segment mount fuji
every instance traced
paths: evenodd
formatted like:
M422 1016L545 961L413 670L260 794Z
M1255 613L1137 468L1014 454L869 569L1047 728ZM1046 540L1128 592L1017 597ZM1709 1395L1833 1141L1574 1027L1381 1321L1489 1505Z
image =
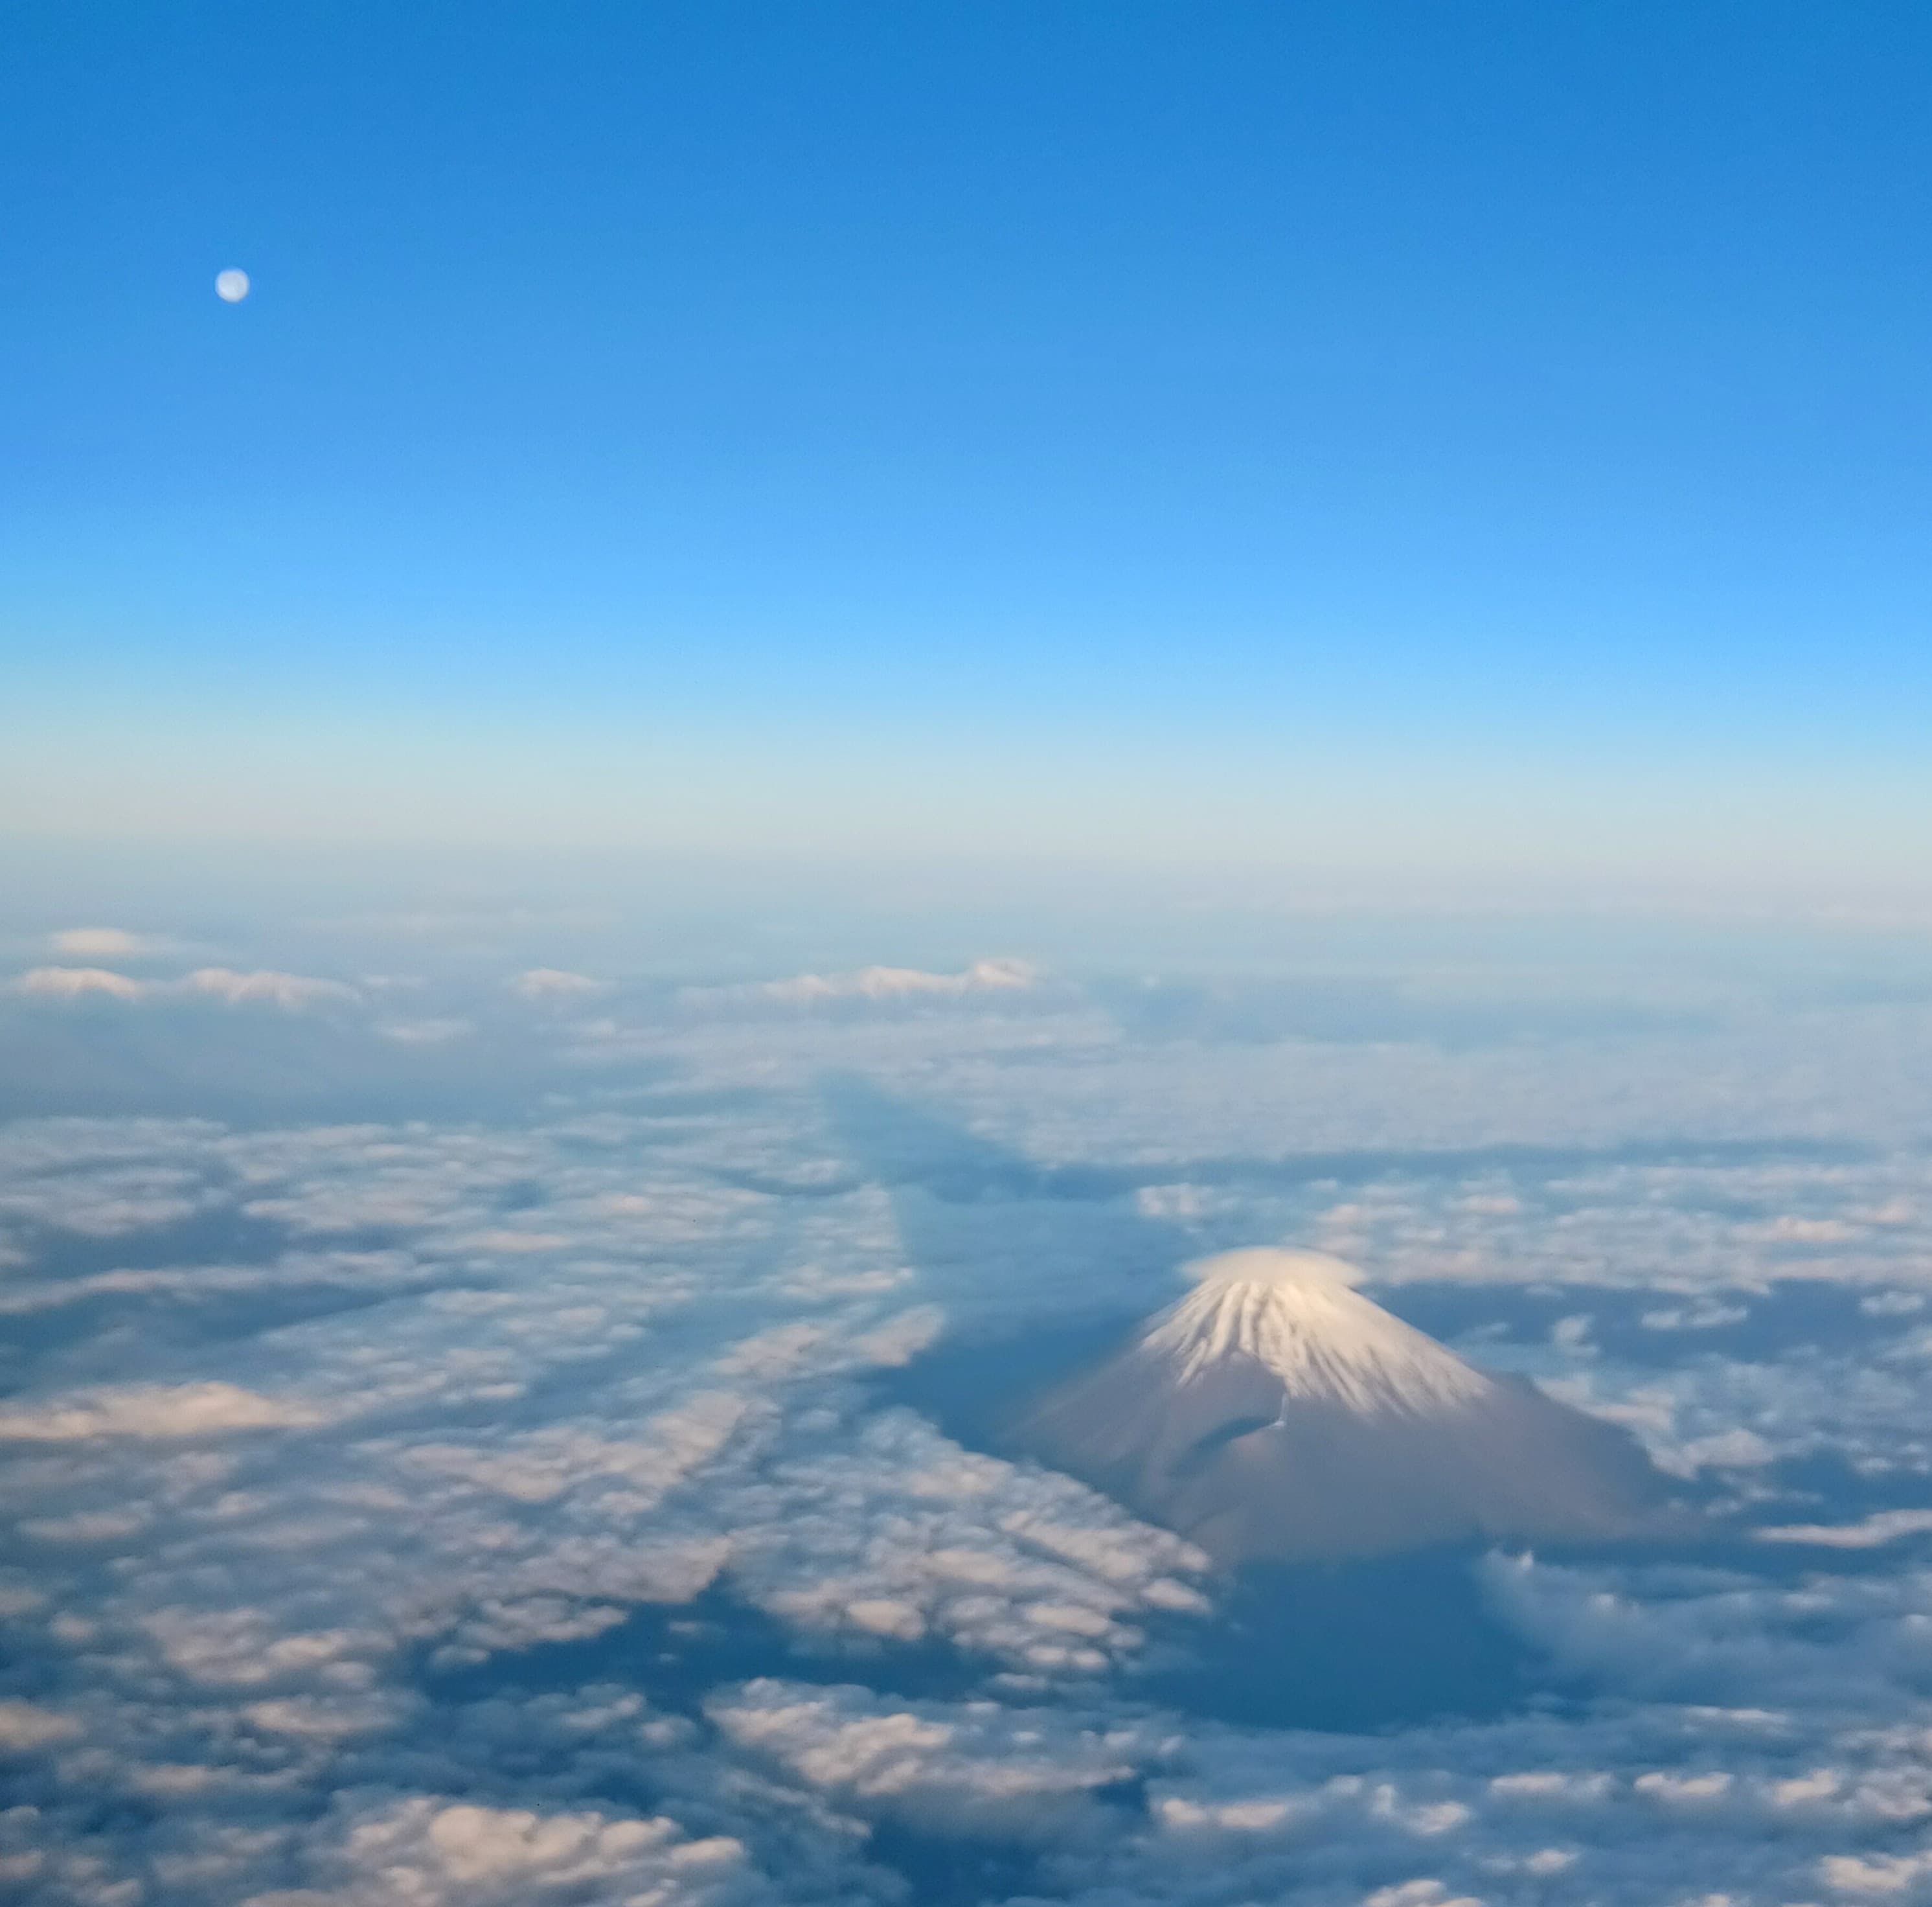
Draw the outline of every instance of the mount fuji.
M1485 1374L1353 1290L1352 1267L1312 1252L1256 1248L1197 1261L1193 1291L1147 1325L1125 1350L1036 1403L1014 1427L1019 1446L1190 1539L1222 1563L1366 1557L1471 1539L1591 1540L1642 1534L1663 1527L1666 1482L1628 1432L1553 1400L1527 1380Z

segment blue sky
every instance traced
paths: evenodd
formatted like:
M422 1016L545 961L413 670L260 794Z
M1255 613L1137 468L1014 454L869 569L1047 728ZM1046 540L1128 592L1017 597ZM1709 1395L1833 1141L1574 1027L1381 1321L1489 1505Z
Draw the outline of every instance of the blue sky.
M0 91L0 164L13 185L0 338L9 365L0 543L16 734L0 792L23 833L904 850L1403 869L1908 882L1925 851L1928 542L1932 16L1906 5L743 5L22 7ZM214 297L224 266L254 275L246 305Z

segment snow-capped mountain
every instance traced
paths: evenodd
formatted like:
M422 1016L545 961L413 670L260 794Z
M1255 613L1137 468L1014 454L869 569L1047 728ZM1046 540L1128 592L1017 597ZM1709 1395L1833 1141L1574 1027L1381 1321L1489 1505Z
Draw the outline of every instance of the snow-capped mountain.
M1251 1249L1198 1262L1194 1289L1099 1369L1062 1386L1022 1419L1016 1439L1025 1448L1193 1539L1221 1561L1364 1556L1472 1538L1588 1539L1636 1533L1655 1522L1664 1481L1626 1432L1557 1402L1528 1382L1484 1374L1353 1290L1350 1267L1316 1253Z

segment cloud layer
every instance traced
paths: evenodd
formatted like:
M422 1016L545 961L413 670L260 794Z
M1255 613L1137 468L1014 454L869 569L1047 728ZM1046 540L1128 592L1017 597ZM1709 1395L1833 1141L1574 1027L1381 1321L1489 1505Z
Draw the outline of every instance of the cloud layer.
M1923 1404L1932 1353L1932 1038L1913 1011L1843 1011L1680 1034L1491 1046L1153 1038L1089 991L1003 962L700 987L472 956L424 978L301 957L148 978L86 966L26 968L4 1011L70 1055L182 1024L182 1042L139 1050L206 1104L0 1125L0 1509L3 1509L0 1873L32 1907L401 1907L435 1902L1076 1901L1099 1907L1694 1901L1932 1899L1932 1450ZM1169 1302L1184 1262L1239 1245L1294 1242L1361 1263L1377 1298L1486 1368L1526 1374L1634 1432L1706 1505L1713 1539L1686 1553L1475 1558L1457 1578L1483 1635L1506 1638L1522 1698L1407 1713L1372 1733L1292 1725L1293 1689L1261 1688L1286 1644L1190 1545L976 1428L1030 1357ZM344 1112L231 1116L206 1080L266 1059L278 1069L340 1068ZM136 957L99 939L58 949L76 961ZM412 1043L382 1028L461 1026Z

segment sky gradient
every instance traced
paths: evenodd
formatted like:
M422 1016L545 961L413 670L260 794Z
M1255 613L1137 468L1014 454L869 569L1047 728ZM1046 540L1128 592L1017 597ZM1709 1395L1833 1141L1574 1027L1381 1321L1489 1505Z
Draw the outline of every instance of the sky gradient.
M17 836L631 845L730 853L950 854L1428 872L1910 888L1932 843L1925 710L1932 128L1922 110L1932 19L1912 6L1395 5L536 6L22 8L0 89L0 158L16 210L3 272L0 599L14 718L0 807ZM244 305L214 295L224 266L253 276Z

